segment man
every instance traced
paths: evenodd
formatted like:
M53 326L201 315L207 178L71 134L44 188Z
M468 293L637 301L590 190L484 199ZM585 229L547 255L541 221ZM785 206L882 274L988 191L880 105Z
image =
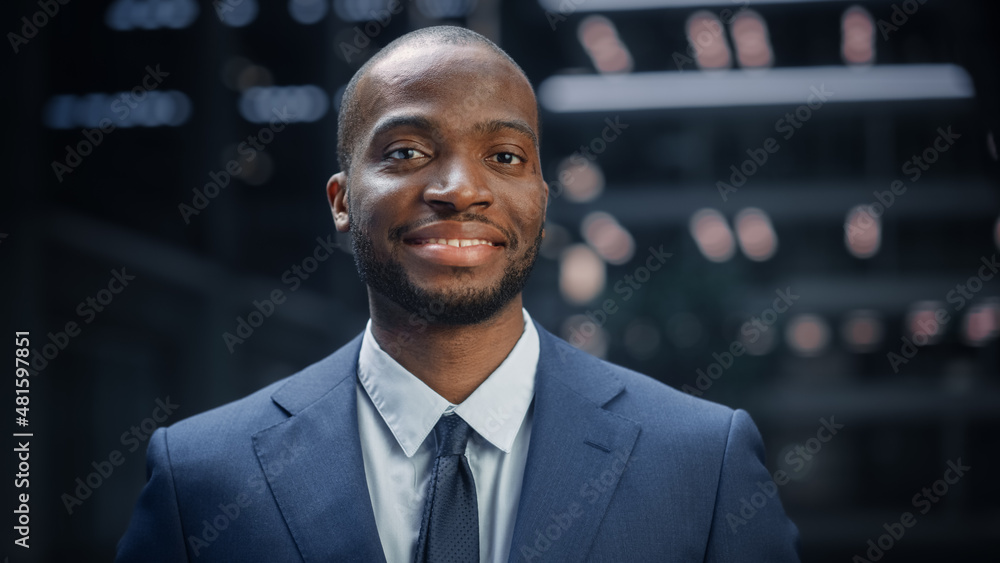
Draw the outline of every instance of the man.
M521 291L541 244L548 191L539 164L537 104L522 70L490 41L465 29L438 26L411 33L391 43L360 69L344 93L338 131L341 171L329 180L327 191L337 230L351 232L359 272L368 289L371 320L363 333L326 359L241 400L156 431L148 448L149 479L118 551L119 561L550 561L797 561L797 532L784 513L764 464L762 441L748 415L683 394L649 378L581 353L534 323L522 306ZM750 514L741 503L762 490L767 493Z

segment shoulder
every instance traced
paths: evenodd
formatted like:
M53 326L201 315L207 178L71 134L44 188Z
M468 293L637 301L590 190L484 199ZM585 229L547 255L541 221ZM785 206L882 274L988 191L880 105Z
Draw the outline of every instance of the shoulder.
M289 416L305 408L339 385L353 381L351 377L356 371L359 336L332 354L292 375L277 381L242 398L174 423L166 429L166 443L172 462L183 459L214 458L252 452L251 438L254 434L287 420Z
M594 395L603 408L639 423L645 433L668 433L673 437L704 438L710 436L725 443L735 418L743 418L746 413L680 391L649 376L595 357L576 348L541 328L539 335L542 342L542 350L553 359L548 362L551 367L568 386L577 390L584 389L601 388L601 393Z
M699 427L710 426L728 426L735 411L729 407L697 397L674 388L647 375L599 359L603 363L606 369L614 374L624 385L624 392L613 401L611 407L634 413L645 421L684 427L696 423Z
M273 401L271 396L298 373L273 383L245 397L178 421L166 429L172 454L179 453L180 448L194 448L204 451L213 451L219 449L212 446L232 444L235 437L250 435L279 422L287 417Z
M686 451L699 451L714 456L726 449L731 440L744 438L743 432L738 428L746 423L753 424L748 415L744 412L685 393L641 373L601 360L596 360L610 373L623 384L623 391L608 403L605 408L635 421L642 427L645 441L652 443L682 445Z

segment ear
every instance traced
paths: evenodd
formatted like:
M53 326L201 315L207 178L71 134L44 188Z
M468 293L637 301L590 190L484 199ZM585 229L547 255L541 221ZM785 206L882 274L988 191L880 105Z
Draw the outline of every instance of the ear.
M338 172L329 179L327 186L327 195L337 230L341 232L348 232L350 227L349 220L347 193L347 177L345 172Z

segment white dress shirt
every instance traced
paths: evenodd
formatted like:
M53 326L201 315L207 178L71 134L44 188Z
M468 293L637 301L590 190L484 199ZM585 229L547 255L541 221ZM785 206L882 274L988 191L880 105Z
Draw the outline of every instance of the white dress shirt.
M435 458L436 445L432 430L441 416L453 411L474 429L465 452L475 481L479 518L480 556L482 563L507 561L520 495L532 424L531 409L539 350L538 334L526 310L522 308L524 327L521 337L500 366L461 404L453 405L400 365L380 347L373 336L369 319L362 342L358 366L357 412L366 479L380 540L388 563L412 563L419 534L428 485Z

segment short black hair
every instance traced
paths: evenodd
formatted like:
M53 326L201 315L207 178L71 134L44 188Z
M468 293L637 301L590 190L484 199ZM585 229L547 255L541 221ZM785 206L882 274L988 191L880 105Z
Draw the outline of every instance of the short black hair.
M510 63L521 75L530 86L530 82L521 68L509 55L493 42L481 34L465 28L453 26L433 26L415 30L394 40L375 54L359 68L347 85L343 94L339 110L337 140L338 161L341 171L349 173L355 143L359 134L362 120L360 114L360 103L356 95L356 89L359 82L375 64L384 59L401 47L416 45L447 44L460 45L480 45L489 49Z

